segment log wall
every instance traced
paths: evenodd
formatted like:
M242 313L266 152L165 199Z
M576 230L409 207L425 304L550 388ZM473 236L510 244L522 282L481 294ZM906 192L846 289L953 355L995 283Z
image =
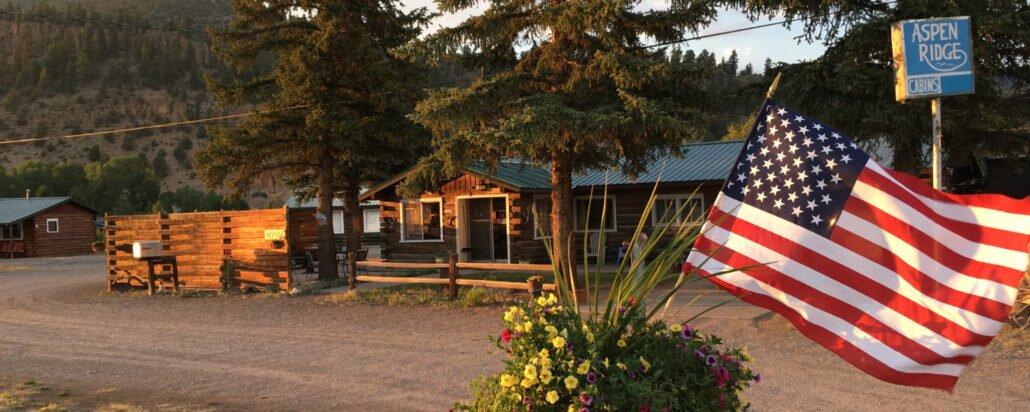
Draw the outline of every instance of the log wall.
M231 259L237 267L235 286L252 286L288 290L293 285L289 269L288 239L280 246L265 238L265 230L280 230L289 234L286 209L266 209L262 210L137 215L105 217L106 249L105 253L109 280L128 272L146 279L147 264L132 257L131 246L133 242L144 240L160 240L166 254L178 257L180 287L200 289L220 289L221 267L225 259Z

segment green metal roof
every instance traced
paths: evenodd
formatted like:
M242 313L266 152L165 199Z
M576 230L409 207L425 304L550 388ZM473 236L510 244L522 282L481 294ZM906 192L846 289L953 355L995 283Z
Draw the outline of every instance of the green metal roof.
M0 224L8 224L20 221L46 210L70 201L70 197L40 197L36 198L0 198Z
M744 141L722 141L689 144L682 147L682 157L671 154L660 157L644 172L632 179L618 171L610 171L596 170L573 176L573 188L601 185L650 184L656 183L661 175L661 181L666 183L679 182L700 182L719 181L726 178L742 148ZM550 190L550 173L546 168L515 159L502 161L492 173L488 173L480 163L466 168L471 172L509 185L522 190Z

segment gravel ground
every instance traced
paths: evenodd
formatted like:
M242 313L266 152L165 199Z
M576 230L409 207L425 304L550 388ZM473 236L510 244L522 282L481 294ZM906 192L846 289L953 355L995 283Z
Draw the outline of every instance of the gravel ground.
M0 261L0 381L35 380L87 400L90 406L114 401L150 409L279 410L443 410L466 394L467 381L481 374L498 370L502 359L486 338L498 329L500 308L453 309L436 307L340 306L323 304L320 297L251 296L226 298L125 295L104 293L103 264L99 256ZM733 344L747 345L756 359L753 366L765 379L746 393L756 410L970 410L988 406L998 410L1021 410L1030 376L1030 362L1024 337L1006 349L995 343L961 380L954 394L890 385L870 378L798 334L779 318L757 321L750 319L762 311L740 305L729 305L697 321L699 328L720 334ZM690 311L677 311L680 318Z

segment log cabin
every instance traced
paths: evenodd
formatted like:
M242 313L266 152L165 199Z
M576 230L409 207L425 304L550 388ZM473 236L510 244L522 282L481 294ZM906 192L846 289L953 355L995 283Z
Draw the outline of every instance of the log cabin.
M69 197L38 197L34 198L0 198L0 257L33 257L74 255L91 253L93 246L97 212L90 208L75 201Z
M396 187L412 170L406 171L363 192L361 201L379 200L381 233L385 256L391 260L410 261L429 261L456 252L460 261L475 261L517 263L547 263L548 259L544 241L550 233L550 174L547 168L514 159L503 161L492 171L474 163L464 168L462 173L413 198L402 198L397 192ZM657 181L658 185L655 209L645 225L648 231L669 218L674 224L699 225L741 151L743 141L695 143L683 146L680 153L660 157L644 172L633 178L616 171L592 170L573 177L574 235L577 251L583 251L583 241L588 243L587 258L617 259L624 253ZM606 185L608 190L606 216L602 225L602 195ZM604 245L600 245L600 230L605 231ZM682 208L683 214L665 213Z

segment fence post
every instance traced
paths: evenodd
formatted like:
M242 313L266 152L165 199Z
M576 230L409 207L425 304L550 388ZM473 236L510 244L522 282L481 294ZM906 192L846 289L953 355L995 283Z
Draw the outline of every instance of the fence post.
M351 291L356 290L357 286L357 282L356 275L357 265L356 258L357 252L349 251L346 256L349 275L349 288Z
M458 255L453 253L449 255L448 277L449 281L449 295L451 300L456 300L458 291L456 280L457 280L458 272L457 263L458 259Z

